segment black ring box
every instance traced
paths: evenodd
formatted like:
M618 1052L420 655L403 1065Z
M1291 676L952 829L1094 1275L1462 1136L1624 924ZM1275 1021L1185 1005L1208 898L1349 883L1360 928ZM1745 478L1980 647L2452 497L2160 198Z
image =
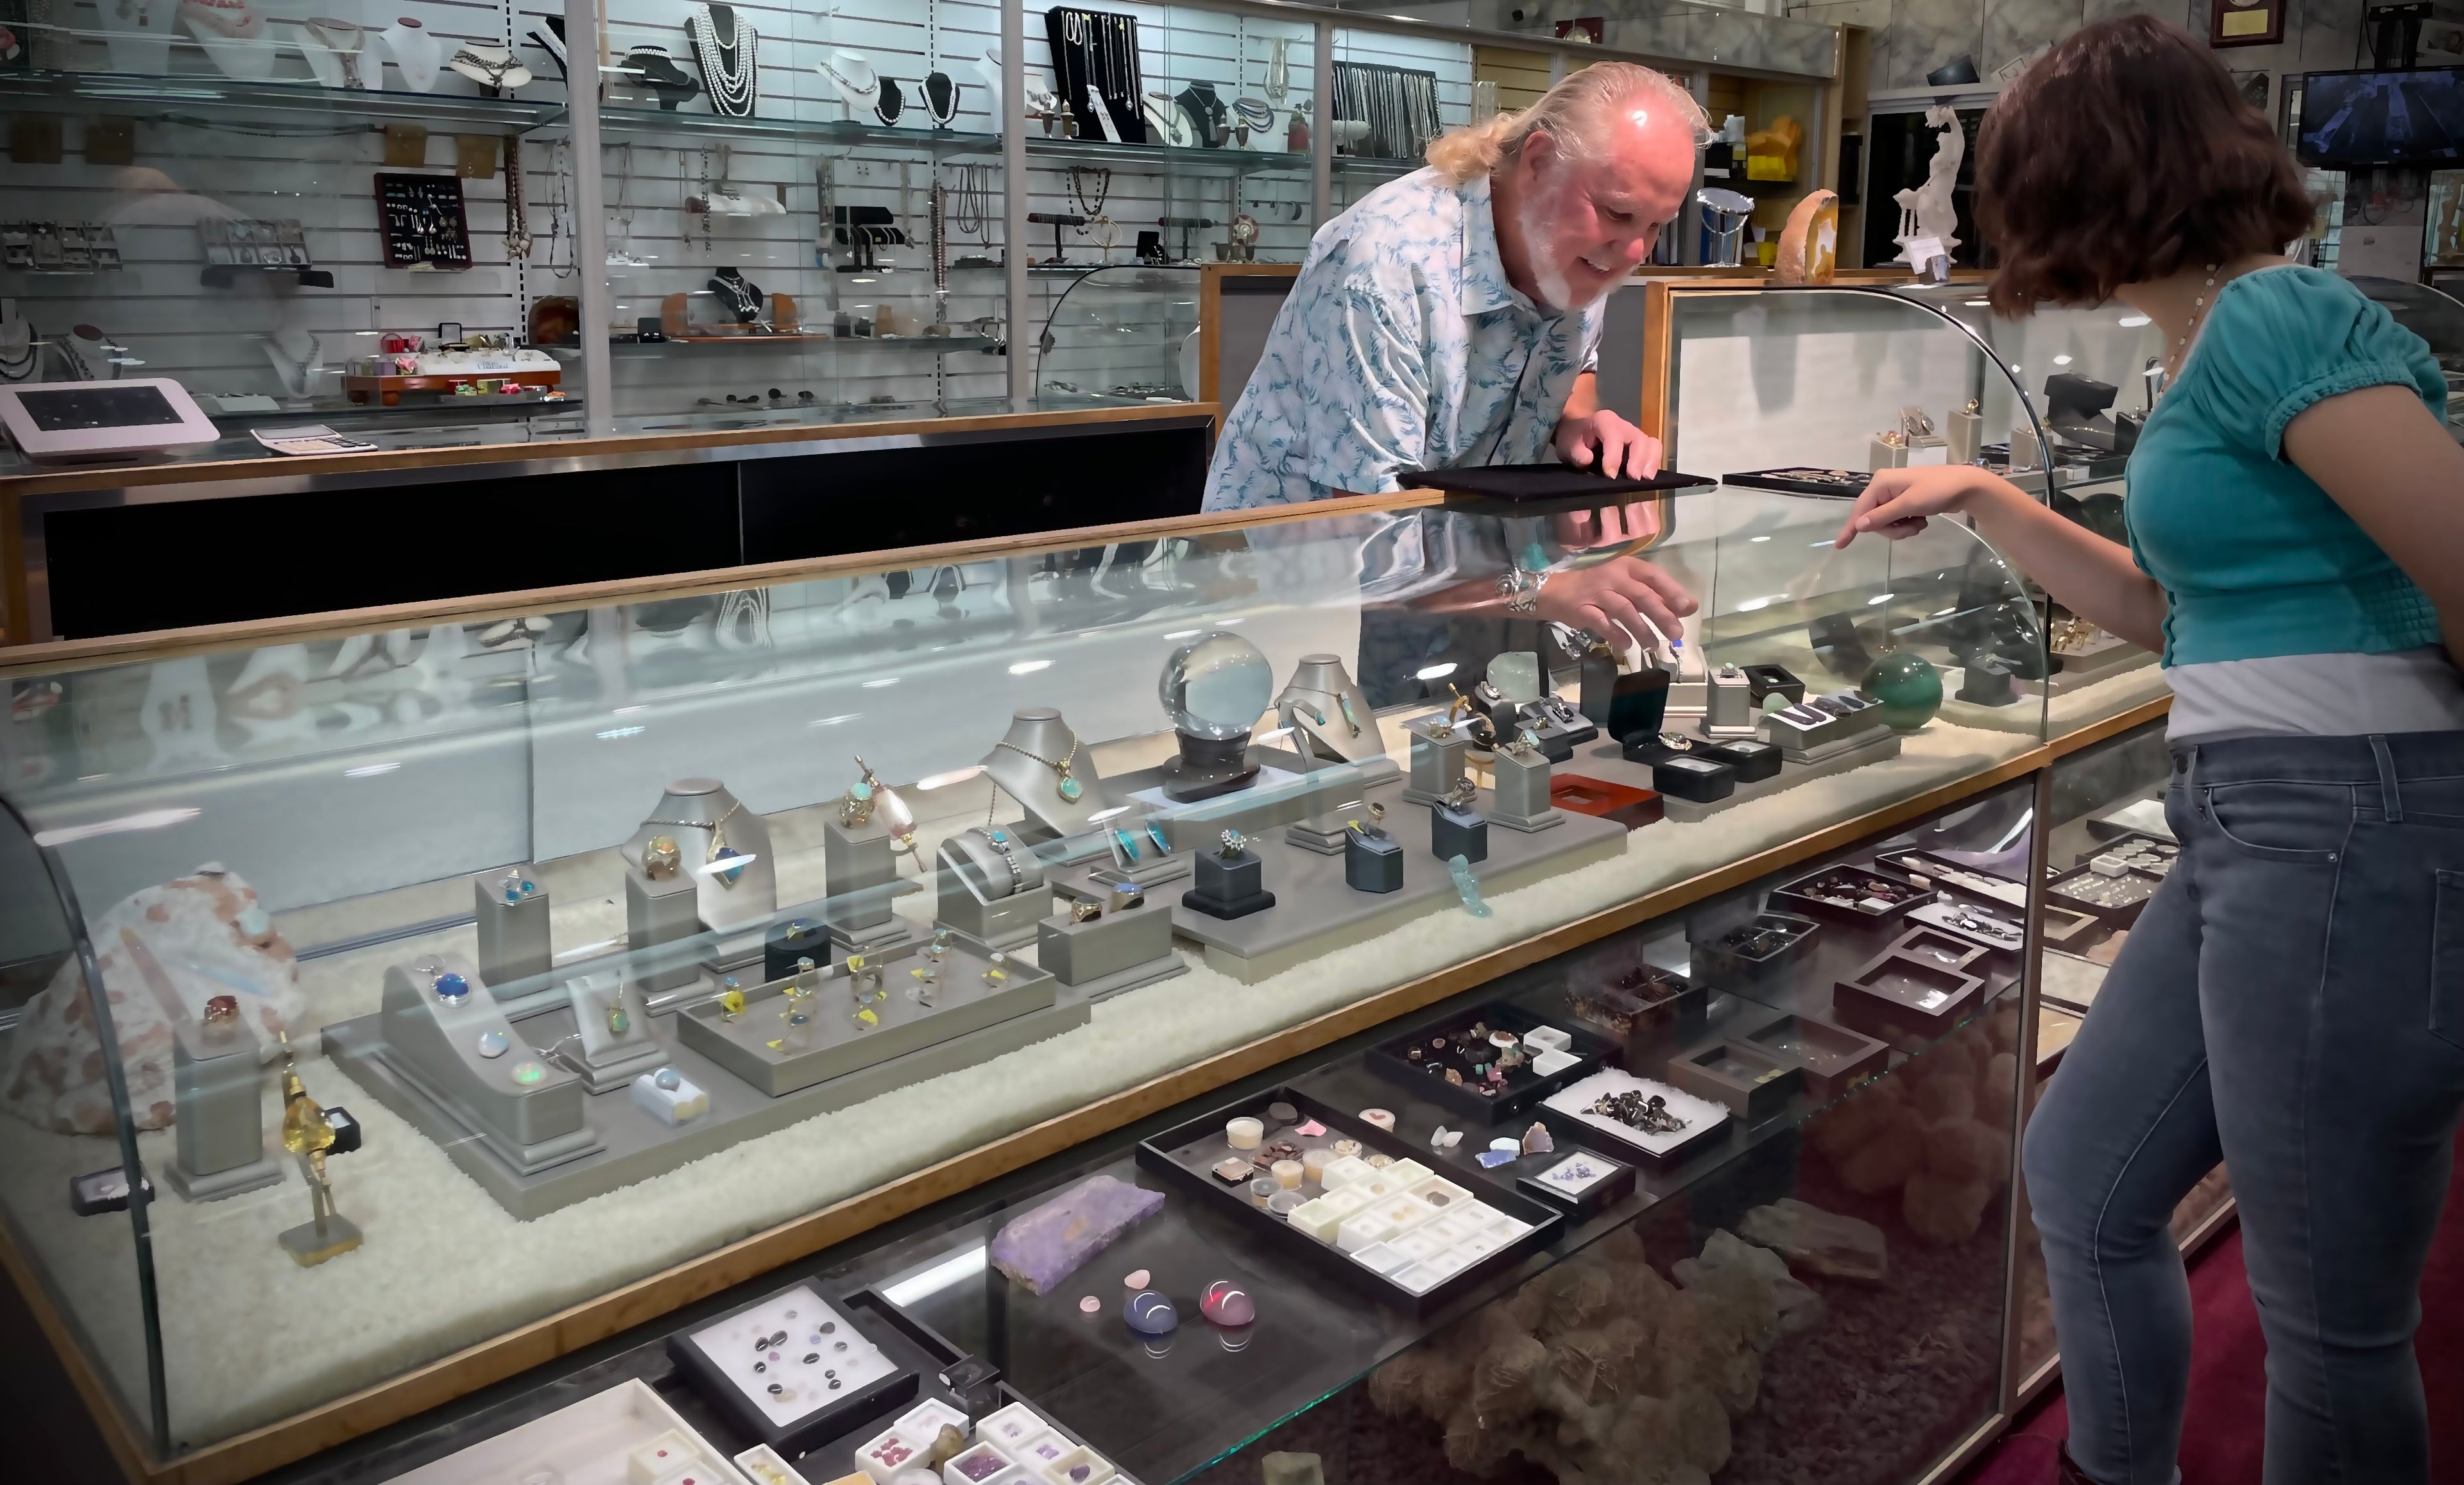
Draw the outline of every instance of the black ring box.
M1702 803L1715 802L1734 794L1738 780L1737 771L1728 764L1709 758L1673 753L1653 764L1653 787L1663 796Z

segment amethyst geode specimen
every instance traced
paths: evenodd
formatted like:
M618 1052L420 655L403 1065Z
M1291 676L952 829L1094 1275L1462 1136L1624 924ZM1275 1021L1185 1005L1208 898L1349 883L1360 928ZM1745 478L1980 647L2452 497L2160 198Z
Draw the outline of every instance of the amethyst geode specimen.
M1107 1175L1097 1175L1003 1225L990 1246L990 1261L1001 1272L1037 1296L1045 1295L1135 1225L1153 1215L1163 1204L1164 1197Z

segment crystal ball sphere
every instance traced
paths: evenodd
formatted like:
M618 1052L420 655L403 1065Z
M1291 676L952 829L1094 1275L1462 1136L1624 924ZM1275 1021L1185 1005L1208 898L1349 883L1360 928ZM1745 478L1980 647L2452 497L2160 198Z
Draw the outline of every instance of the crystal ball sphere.
M1200 636L1173 651L1160 677L1158 693L1162 706L1181 733L1211 740L1230 740L1247 736L1267 706L1273 690L1272 668L1266 658L1253 644L1236 634L1217 630Z
M1896 730L1904 732L1919 729L1935 716L1944 700L1944 690L1938 667L1921 656L1907 651L1894 651L1879 657L1868 669L1860 688L1881 703L1881 720Z

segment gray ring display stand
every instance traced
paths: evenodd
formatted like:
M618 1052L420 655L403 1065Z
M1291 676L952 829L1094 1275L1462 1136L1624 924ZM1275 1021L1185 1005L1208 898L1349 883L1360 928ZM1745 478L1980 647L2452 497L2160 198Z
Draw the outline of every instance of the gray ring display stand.
M937 851L935 867L936 923L1005 950L1023 946L1035 938L1037 923L1050 912L1050 893L1045 884L1049 865L1036 848L1004 828L1011 848L1005 857L982 830L971 829L946 837Z
M191 1203L216 1200L280 1182L283 1169L266 1151L262 1124L264 1071L257 1036L240 1019L211 1026L183 1020L174 1027L173 1073L176 1118L176 1157L165 1172L168 1186Z
M1244 983L1253 983L1292 966L1392 930L1417 918L1461 906L1461 898L1443 862L1431 855L1431 811L1404 807L1399 779L1365 790L1365 797L1387 806L1386 829L1403 847L1404 884L1393 893L1361 893L1346 884L1344 857L1293 845L1281 837L1251 833L1252 847L1264 861L1264 885L1278 895L1277 908L1227 921L1175 906L1175 931L1202 945L1208 965ZM1487 859L1475 869L1485 894L1496 893L1624 853L1628 831L1619 824L1570 815L1559 828L1535 832L1490 832Z
M1900 754L1902 736L1885 729L1877 735L1869 735L1845 751L1834 752L1812 765L1792 760L1784 753L1781 773L1770 778L1738 785L1730 796L1708 803L1698 803L1661 794L1665 819L1693 824L1737 805ZM1619 744L1606 740L1580 751L1570 772L1608 782L1646 789L1654 788L1651 766L1625 760Z
M1041 921L1037 932L1039 965L1075 994L1090 1002L1188 972L1187 967L1172 945L1172 914L1169 903L1151 895L1138 907L1111 912L1087 923L1072 922L1067 912ZM1053 883L1055 891L1067 899L1101 902L1110 897L1090 873Z
M765 1094L693 1046L670 1044L668 1065L710 1097L708 1113L671 1128L621 1091L588 1098L573 1075L549 1068L585 1107L592 1148L553 1166L525 1172L514 1167L424 1083L400 1073L399 1059L383 1041L383 1014L334 1023L321 1030L328 1054L379 1102L422 1131L516 1219L527 1220L660 1174L749 1139L946 1073L967 1069L1086 1023L1090 998L1075 990L1051 994L1045 1008L958 1033L781 1096ZM510 1065L536 1045L553 1045L578 1029L560 1000L514 1024L514 1049L498 1061ZM1013 978L1053 981L1033 969L1018 967ZM904 966L891 966L893 977L904 978ZM480 1004L480 987L474 986L472 1004ZM652 1030L664 1041L678 1034Z

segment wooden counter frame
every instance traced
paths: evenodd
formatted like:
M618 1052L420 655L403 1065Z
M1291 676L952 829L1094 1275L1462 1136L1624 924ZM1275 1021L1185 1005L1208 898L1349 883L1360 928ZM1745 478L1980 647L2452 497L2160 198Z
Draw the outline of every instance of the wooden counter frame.
M1575 948L1952 805L2005 783L2050 770L2057 759L2167 714L2166 696L2054 739L1991 768L1385 991L1043 1122L515 1328L302 1412L168 1460L155 1460L111 1389L99 1379L39 1276L0 1225L0 1256L129 1480L144 1485L232 1485L517 1375L1147 1116ZM1425 504L1421 497L1361 497L1363 507Z

